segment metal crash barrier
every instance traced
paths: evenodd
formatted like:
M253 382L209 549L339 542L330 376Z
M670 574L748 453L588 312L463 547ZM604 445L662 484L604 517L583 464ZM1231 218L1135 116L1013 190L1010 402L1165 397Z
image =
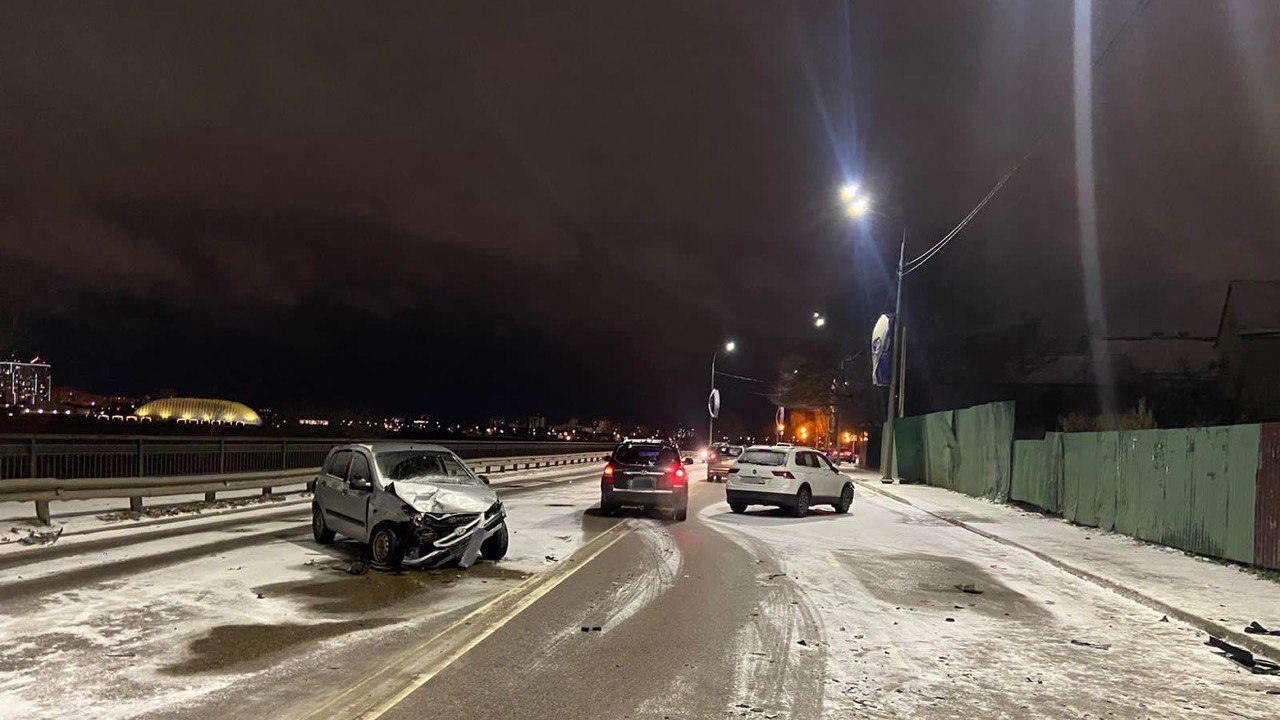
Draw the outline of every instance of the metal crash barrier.
M34 502L37 521L46 525L50 523L50 501L57 500L128 498L131 512L142 512L144 497L203 494L206 502L214 502L218 492L260 489L263 495L270 495L275 488L305 484L319 472L319 466L260 472L201 474L191 475L49 478L19 478L0 480L0 502ZM601 449L588 452L464 458L468 465L480 474L590 463L607 459L610 450Z

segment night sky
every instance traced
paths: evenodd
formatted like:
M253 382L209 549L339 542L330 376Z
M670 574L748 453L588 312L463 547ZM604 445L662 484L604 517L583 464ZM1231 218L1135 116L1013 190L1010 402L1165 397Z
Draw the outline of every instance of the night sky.
M828 2L100 3L4 2L0 15L0 347L51 359L57 383L98 392L144 395L162 388L285 409L421 412L462 419L542 413L556 419L605 415L652 423L702 423L711 351L732 336L740 348L722 370L771 378L783 354L818 344L827 352L860 350L889 295L888 269L904 222L917 253L951 229L1044 131L1046 140L1010 184L943 254L910 278L909 307L935 349L955 338L1037 317L1049 342L1069 346L1085 335L1072 122L1072 5L1067 0ZM1094 76L1094 155L1104 300L1111 334L1184 331L1211 336L1229 278L1280 278L1280 2L1154 0L1139 13ZM772 415L750 385L724 381L726 412L753 427ZM878 216L856 223L842 215L834 191L855 178L877 199ZM1115 33L1136 0L1094 3L1095 52ZM832 317L821 340L808 323L814 310Z

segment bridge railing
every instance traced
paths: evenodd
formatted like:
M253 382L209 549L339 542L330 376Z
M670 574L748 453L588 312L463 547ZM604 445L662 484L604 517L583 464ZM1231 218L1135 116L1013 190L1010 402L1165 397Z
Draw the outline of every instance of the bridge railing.
M50 521L50 501L83 499L128 498L131 512L142 512L144 497L203 494L205 502L214 502L218 492L251 490L260 489L263 495L270 495L274 489L303 485L315 477L320 468L318 464L313 467L250 472L160 476L129 476L62 478L16 478L0 481L0 502L34 502L37 521L47 525ZM610 450L602 449L580 453L485 457L466 459L467 464L478 473L489 473L588 463L606 460Z
M62 479L173 476L277 471L318 467L334 445L349 442L375 442L387 440L293 438L227 438L203 437L79 435L59 436L27 435L0 435L0 482L20 478L57 478ZM613 444L563 441L445 440L428 442L449 448L464 459L487 457L536 456L612 449Z

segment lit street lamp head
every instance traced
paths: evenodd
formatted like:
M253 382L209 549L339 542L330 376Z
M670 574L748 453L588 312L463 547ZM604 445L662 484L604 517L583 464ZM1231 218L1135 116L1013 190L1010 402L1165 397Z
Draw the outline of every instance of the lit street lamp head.
M845 207L846 211L850 217L859 217L865 214L870 210L871 204L871 199L865 194L863 194L857 184L847 184L842 186L839 192L839 196Z
M730 341L725 344L724 349L727 353L732 353L736 348L736 344L734 341Z

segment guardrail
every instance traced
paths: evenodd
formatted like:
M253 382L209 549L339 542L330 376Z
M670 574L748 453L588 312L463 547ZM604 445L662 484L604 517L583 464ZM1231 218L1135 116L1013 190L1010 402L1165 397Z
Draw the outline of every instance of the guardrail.
M128 498L132 512L142 512L144 497L182 495L203 493L206 502L213 502L218 492L261 489L263 495L271 495L273 488L303 484L315 476L321 469L317 466L303 469L249 473L141 477L75 478L21 478L0 482L0 502L34 502L37 521L48 526L50 522L50 500ZM473 470L488 473L589 463L606 459L608 451L596 451L559 455L473 458L466 461Z
M88 478L174 476L276 471L319 467L333 445L352 442L386 442L395 440L292 438L238 438L86 435L0 435L0 483L17 478ZM515 456L537 456L611 449L614 444L558 441L443 440L421 442L445 446L464 459Z

